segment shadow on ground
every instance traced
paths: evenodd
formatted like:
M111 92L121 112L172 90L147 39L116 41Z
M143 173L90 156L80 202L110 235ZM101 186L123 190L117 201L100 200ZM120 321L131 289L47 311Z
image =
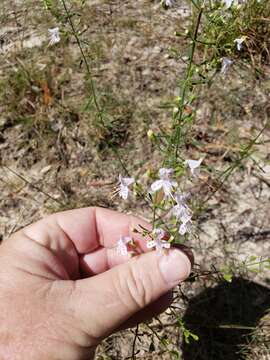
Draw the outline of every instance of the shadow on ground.
M183 345L183 360L234 360L247 359L241 350L249 341L254 328L258 323L260 319L270 307L270 289L267 288L242 278L236 278L230 283L220 283L215 287L202 292L191 300L183 319L186 323L186 327L199 336L199 341Z

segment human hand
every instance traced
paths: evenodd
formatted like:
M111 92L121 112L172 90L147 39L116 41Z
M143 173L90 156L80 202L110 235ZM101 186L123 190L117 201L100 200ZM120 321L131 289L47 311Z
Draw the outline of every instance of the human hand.
M146 242L139 233L132 233L132 229L139 224L150 227L143 220L102 208L86 208L57 213L24 228L16 233L0 246L0 358L4 360L74 360L89 359L94 352L95 346L105 337L116 329L128 327L160 313L169 305L171 300L170 291L174 286L188 277L191 267L189 259L181 250L170 249L167 255L158 255L156 251L146 253ZM114 246L121 235L131 235L143 253L131 259L117 254Z

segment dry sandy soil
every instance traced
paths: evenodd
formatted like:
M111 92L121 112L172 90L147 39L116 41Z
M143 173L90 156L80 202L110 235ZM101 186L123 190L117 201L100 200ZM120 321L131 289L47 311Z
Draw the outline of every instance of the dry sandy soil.
M61 43L53 48L48 46L47 28L57 25L55 19L45 10L41 1L30 0L20 1L1 0L0 9L0 172L0 232L2 240L21 227L51 212L80 206L99 205L135 213L147 219L151 215L143 202L132 200L126 205L111 196L122 168L116 156L108 144L108 139L114 144L130 173L147 181L146 171L159 167L160 155L145 135L150 127L155 132L161 127L166 128L172 112L162 106L178 95L178 82L183 76L186 64L180 57L186 55L188 43L174 36L175 31L184 31L190 20L190 6L179 0L173 9L162 11L158 1L112 1L98 0L86 2L80 21L85 46L101 100L105 107L109 125L106 131L99 127L87 97L89 83L85 76L80 54L74 39L63 30ZM270 255L270 130L266 128L253 152L209 200L209 194L214 185L212 177L213 169L226 169L233 161L240 143L246 143L258 133L269 118L270 69L268 64L261 65L262 77L256 79L249 64L235 63L226 78L218 75L210 88L198 90L198 110L192 138L183 150L186 156L204 156L203 176L205 180L194 196L197 202L204 204L204 210L198 214L196 221L196 235L188 241L196 256L196 270L201 274L195 282L188 282L176 291L176 312L184 319L186 326L199 336L199 341L185 344L174 317L168 314L161 314L162 323L155 319L150 326L161 336L167 337L182 354L184 360L203 360L270 359L269 327L270 291L269 269L252 268L252 272L236 268L233 283L226 283L218 276L201 275L202 273L241 262L253 256L259 259ZM105 340L98 350L97 359L131 359L134 334L133 330L115 334ZM169 359L173 356L161 345L148 326L144 324L139 327L136 345L137 359ZM177 48L181 56L173 56L172 48Z

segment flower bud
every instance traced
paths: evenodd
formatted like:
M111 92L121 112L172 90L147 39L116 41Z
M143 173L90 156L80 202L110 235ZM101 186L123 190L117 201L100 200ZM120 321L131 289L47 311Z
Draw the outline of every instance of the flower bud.
M174 107L173 110L173 115L176 115L177 114L179 110L178 107Z
M149 129L147 132L147 135L150 140L154 139L155 135L153 131L154 130Z
M152 178L153 174L152 170L150 169L148 169L145 174L148 178Z

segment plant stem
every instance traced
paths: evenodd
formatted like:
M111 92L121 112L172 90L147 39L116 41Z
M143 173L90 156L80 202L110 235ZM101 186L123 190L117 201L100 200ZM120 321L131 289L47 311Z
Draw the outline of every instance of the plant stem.
M242 161L247 158L250 154L250 151L264 131L269 125L269 122L267 122L255 137L255 138L250 140L250 141L243 151L239 158L231 165L221 173L218 177L218 179L221 179L225 174L225 176L222 181L213 192L210 193L203 203L202 206L206 204L212 197L223 185L231 175L236 168L240 165L241 165Z
M40 192L47 197L62 206L64 205L63 203L49 194L43 190L38 186L32 183L25 178L20 174L8 167L9 166L4 165L3 167L7 169L9 171L15 175L23 181L34 189Z
M173 151L173 146L175 146L175 160L178 157L180 141L182 120L183 120L183 116L187 91L190 85L190 81L192 74L192 67L194 60L194 56L197 43L198 32L202 17L203 12L203 8L199 8L197 4L196 4L191 0L191 2L199 11L196 22L193 36L192 37L192 42L190 50L189 62L185 73L182 90L180 88L180 101L178 107L178 111L176 115L176 121L173 122L173 128L176 132L171 135L168 146L167 145L166 155L164 159L163 166L168 158L169 158Z
M189 61L188 68L187 68L183 87L180 93L179 115L178 113L177 116L177 123L175 137L174 142L176 147L175 150L175 157L177 160L179 149L179 143L181 132L181 125L183 114L185 103L186 94L189 86L190 86L190 79L192 74L192 68L196 46L198 34L199 26L200 24L203 11L203 8L200 8L196 23L190 51Z
M136 360L136 355L135 351L136 341L138 336L139 324L137 324L136 327L133 341L132 348L132 360Z
M65 0L61 0L62 4L67 16L72 32L72 33L75 38L81 54L83 61L85 65L86 71L90 82L91 94L93 97L94 104L101 124L105 129L106 125L102 114L102 109L99 103L93 78L90 66L82 46L80 38L77 32L68 8ZM126 175L130 177L130 175L120 156L119 152L116 147L112 144L111 145L112 149L116 156Z
M92 73L90 67L83 49L81 43L80 39L78 35L71 17L69 9L67 7L66 2L65 0L61 0L63 6L67 16L72 32L72 33L75 38L80 51L82 56L89 79L90 83L91 90L91 94L93 97L94 102L98 115L99 119L103 126L105 125L104 122L102 115L102 110L100 106L98 101L94 83Z

